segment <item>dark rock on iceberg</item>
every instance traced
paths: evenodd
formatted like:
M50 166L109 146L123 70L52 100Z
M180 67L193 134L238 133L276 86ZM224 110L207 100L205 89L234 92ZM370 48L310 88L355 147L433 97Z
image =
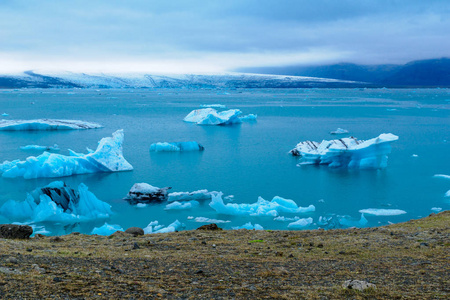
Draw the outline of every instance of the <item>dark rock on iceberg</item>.
M128 194L124 199L128 201L131 204L135 204L142 203L146 204L156 202L168 201L168 191L171 187L160 188L152 186L146 183L136 183L130 190Z

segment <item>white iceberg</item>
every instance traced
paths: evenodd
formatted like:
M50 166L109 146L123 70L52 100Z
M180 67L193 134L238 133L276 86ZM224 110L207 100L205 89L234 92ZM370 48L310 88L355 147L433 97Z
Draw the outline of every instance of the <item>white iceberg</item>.
M150 149L150 151L159 152L174 152L195 151L203 151L204 147L198 143L194 141L190 141L188 142L171 142L173 143L165 142L160 142L151 144Z
M222 197L222 192L212 196L212 200L209 205L218 213L222 214L233 215L265 216L277 217L280 212L289 213L303 213L315 211L315 206L311 205L307 207L300 207L292 200L283 198L276 196L270 201L264 200L263 198L259 197L257 202L250 204L244 203L240 204L232 203L224 204Z
M406 214L406 211L398 209L384 209L368 208L370 209L365 209L359 210L360 213L373 215L378 216L393 216L397 215Z
M278 216L273 219L274 221L283 222L287 222L296 221L300 219L298 216L296 216L292 218L287 217L283 216Z
M92 230L91 234L101 235L106 236L108 236L116 232L117 231L124 231L124 229L119 225L115 224L111 225L105 222L105 224L104 225L100 227L96 227Z
M180 210L191 209L200 205L198 201L193 201L185 202L181 203L181 202L176 201L166 205L165 210Z
M168 195L167 191L172 187L159 188L146 183L135 183L132 187L124 199L128 201L132 204L136 204L140 203L146 204L154 202L160 202L168 200Z
M168 200L169 202L180 201L187 201L194 200L199 201L210 200L212 199L212 195L215 195L219 193L215 191L209 192L208 190L204 189L192 192L177 192L169 193L168 196Z
M365 141L358 140L353 137L327 141L325 140L320 143L311 141L300 142L295 148L290 151L292 155L301 157L303 161L301 164L325 164L333 168L368 169L374 169L385 168L387 165L387 156L391 151L391 143L399 137L389 133L387 134L382 134L375 138Z
M258 224L252 225L252 223L250 222L247 223L241 226L232 227L232 229L237 230L241 229L254 230L264 230L264 228L260 225Z
M232 221L226 220L212 219L204 217L197 217L193 220L196 222L201 223L217 223L215 224L224 223L228 223Z
M26 151L32 150L47 151L59 151L60 149L58 145L56 144L52 145L54 146L49 146L31 145L21 146L20 149Z
M189 113L184 119L185 122L195 123L199 125L226 125L237 124L242 122L239 117L242 113L239 109L232 109L220 112L212 108L206 108L202 109L195 110Z
M349 131L345 129L339 128L338 127L335 131L331 131L330 134L334 135L345 134L349 133Z
M42 222L58 222L69 223L89 221L104 218L108 218L111 214L111 206L107 203L100 200L92 193L88 191L88 187L84 184L80 184L77 191L65 185L65 183L60 181L55 181L44 187L36 189L27 195L25 201L18 201L10 200L3 204L0 210L0 214L13 221Z
M143 229L145 234L159 233L163 233L174 232L180 230L183 226L183 224L177 220L172 223L166 227L165 228L162 224L161 226L158 221L152 221L147 227Z
M124 137L123 130L118 130L110 137L101 139L95 152L87 154L77 154L71 151L71 156L68 156L46 152L36 157L32 156L23 161L17 160L11 162L7 161L0 164L0 171L3 177L9 178L22 177L26 179L49 177L61 177L79 174L105 172L128 171L134 168L124 159L122 151L122 145Z
M435 212L439 212L443 210L442 209L441 207L432 207L431 210Z
M92 129L101 128L102 126L96 123L88 122L77 120L68 120L46 119L37 119L33 120L0 120L0 130L11 131L25 131L48 130L71 130L88 129Z
M303 218L296 221L288 224L288 228L297 229L303 228L308 226L312 224L313 220L310 216L309 218Z

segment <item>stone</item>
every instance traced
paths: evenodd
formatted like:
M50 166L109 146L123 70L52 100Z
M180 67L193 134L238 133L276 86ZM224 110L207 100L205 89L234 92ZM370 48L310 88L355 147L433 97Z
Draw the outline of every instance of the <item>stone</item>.
M196 229L198 230L224 230L216 225L218 224L212 223L210 224L204 225L199 227L199 228Z
M52 237L50 240L50 242L61 242L64 240L58 236L54 236L56 237Z
M13 257L8 257L5 261L8 263L17 264L18 262L17 258Z
M25 239L29 238L33 231L32 227L27 225L2 224L0 226L0 238L13 239Z
M131 234L135 236L135 237L137 236L144 235L144 230L142 228L136 227L131 227L126 230L125 229L125 233Z
M376 285L365 281L355 280L346 280L342 286L342 287L346 289L354 289L359 291L363 291L369 288L376 288Z
M12 275L18 275L22 274L22 272L16 269L4 267L0 267L0 273Z

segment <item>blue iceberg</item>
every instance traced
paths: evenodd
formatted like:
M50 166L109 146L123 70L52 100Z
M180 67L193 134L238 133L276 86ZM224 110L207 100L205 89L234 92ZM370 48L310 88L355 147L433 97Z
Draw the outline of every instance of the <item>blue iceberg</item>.
M104 218L108 218L111 214L111 206L107 203L100 200L92 193L88 189L86 185L80 184L77 191L67 186L61 181L55 181L44 187L35 190L28 194L25 200L20 202L12 200L5 202L0 209L0 214L13 221L30 222L58 222L69 223L89 221Z
M165 210L180 210L191 209L196 207L199 206L199 202L197 201L191 200L193 201L183 202L184 203L176 201L166 205Z
M260 225L258 224L252 225L252 223L250 222L247 223L241 226L232 227L232 229L237 230L241 229L254 230L264 230L264 228Z
M150 146L150 151L159 152L173 152L194 151L203 151L204 147L198 143L194 141L190 141L188 142L174 142L170 143L166 142L161 142L155 143Z
M399 137L389 133L387 134L382 134L375 138L365 141L358 140L354 137L332 140L329 141L325 140L320 143L312 141L301 142L289 152L295 156L300 156L303 160L299 165L308 164L325 164L332 168L367 169L378 169L387 167L387 156L391 151L391 143Z
M199 125L226 125L237 124L242 122L239 117L242 113L239 109L232 109L220 112L219 112L213 108L206 108L202 109L198 109L191 112L184 118L184 121L187 122L195 123Z
M183 224L177 220L172 223L166 227L163 226L165 225L160 225L158 221L153 221L149 223L147 227L143 229L145 234L162 233L174 232L179 230L183 228Z
M0 120L0 130L7 131L26 131L49 130L69 130L92 129L101 128L102 126L96 123L88 122L77 120L67 120L45 119L37 119L35 120Z
M37 157L31 156L24 161L16 160L11 162L7 161L0 164L0 171L3 177L9 178L22 177L26 179L49 177L61 177L79 174L105 172L128 171L134 168L123 158L122 145L124 137L123 130L118 130L110 137L101 139L95 152L84 154L79 154L72 151L69 156L45 152Z
M295 229L301 229L306 227L312 224L313 223L313 219L310 217L308 218L303 218L296 221L288 224L288 228Z
M212 200L209 205L218 213L222 214L233 215L265 216L277 217L280 212L289 213L303 213L316 211L314 205L310 205L307 207L300 207L292 200L283 198L276 196L270 201L264 200L263 198L259 197L257 202L249 204L245 203L240 204L232 203L224 204L222 197L222 192L212 196Z
M119 225L115 224L111 225L105 222L105 224L104 225L100 227L96 227L92 230L91 234L101 235L106 236L108 236L116 232L117 231L124 231L124 229Z

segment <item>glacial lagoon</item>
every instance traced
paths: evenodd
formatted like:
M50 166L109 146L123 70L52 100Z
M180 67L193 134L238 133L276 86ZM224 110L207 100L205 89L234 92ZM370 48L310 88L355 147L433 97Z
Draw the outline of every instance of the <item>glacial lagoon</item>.
M24 201L27 197L27 193L58 180L76 190L82 182L100 200L110 204L112 213L109 217L87 222L40 222L33 224L39 230L58 235L76 231L88 233L107 222L125 229L132 226L146 227L152 222L167 226L178 220L186 230L197 228L209 220L225 221L218 226L227 229L238 228L249 222L265 229L299 229L379 226L424 217L435 211L450 209L450 198L445 195L450 189L450 179L434 174L450 175L450 91L445 89L261 89L205 90L173 89L24 89L19 90L0 90L0 112L5 120L59 119L80 120L101 124L103 128L84 130L43 131L0 131L0 163L42 154L40 148L25 150L19 148L28 145L51 146L57 144L62 155L68 155L70 148L73 152L88 154L87 148L96 149L98 141L122 128L124 132L123 155L133 167L133 171L77 175L65 177L29 179L0 177L0 206L9 200ZM353 136L365 141L383 133L392 133L400 138L392 144L386 168L379 170L351 170L320 165L298 165L302 160L287 153L303 140L320 141ZM142 182L159 187L171 187L170 192L190 192L204 189L223 193L224 204L255 204L260 196L268 202L277 197L293 200L298 208L314 206L316 210L280 211L278 215L225 214L212 208L209 199L181 209L170 209L165 202L146 205L132 205L123 199L134 184ZM257 114L257 120L226 126L203 126L182 121L188 113L203 106L219 104L229 109L240 109L244 115ZM150 145L159 142L182 142L195 141L204 146L204 151L174 152L150 152ZM350 132L337 136L329 133L341 127ZM15 222L4 216L0 216L0 223Z

